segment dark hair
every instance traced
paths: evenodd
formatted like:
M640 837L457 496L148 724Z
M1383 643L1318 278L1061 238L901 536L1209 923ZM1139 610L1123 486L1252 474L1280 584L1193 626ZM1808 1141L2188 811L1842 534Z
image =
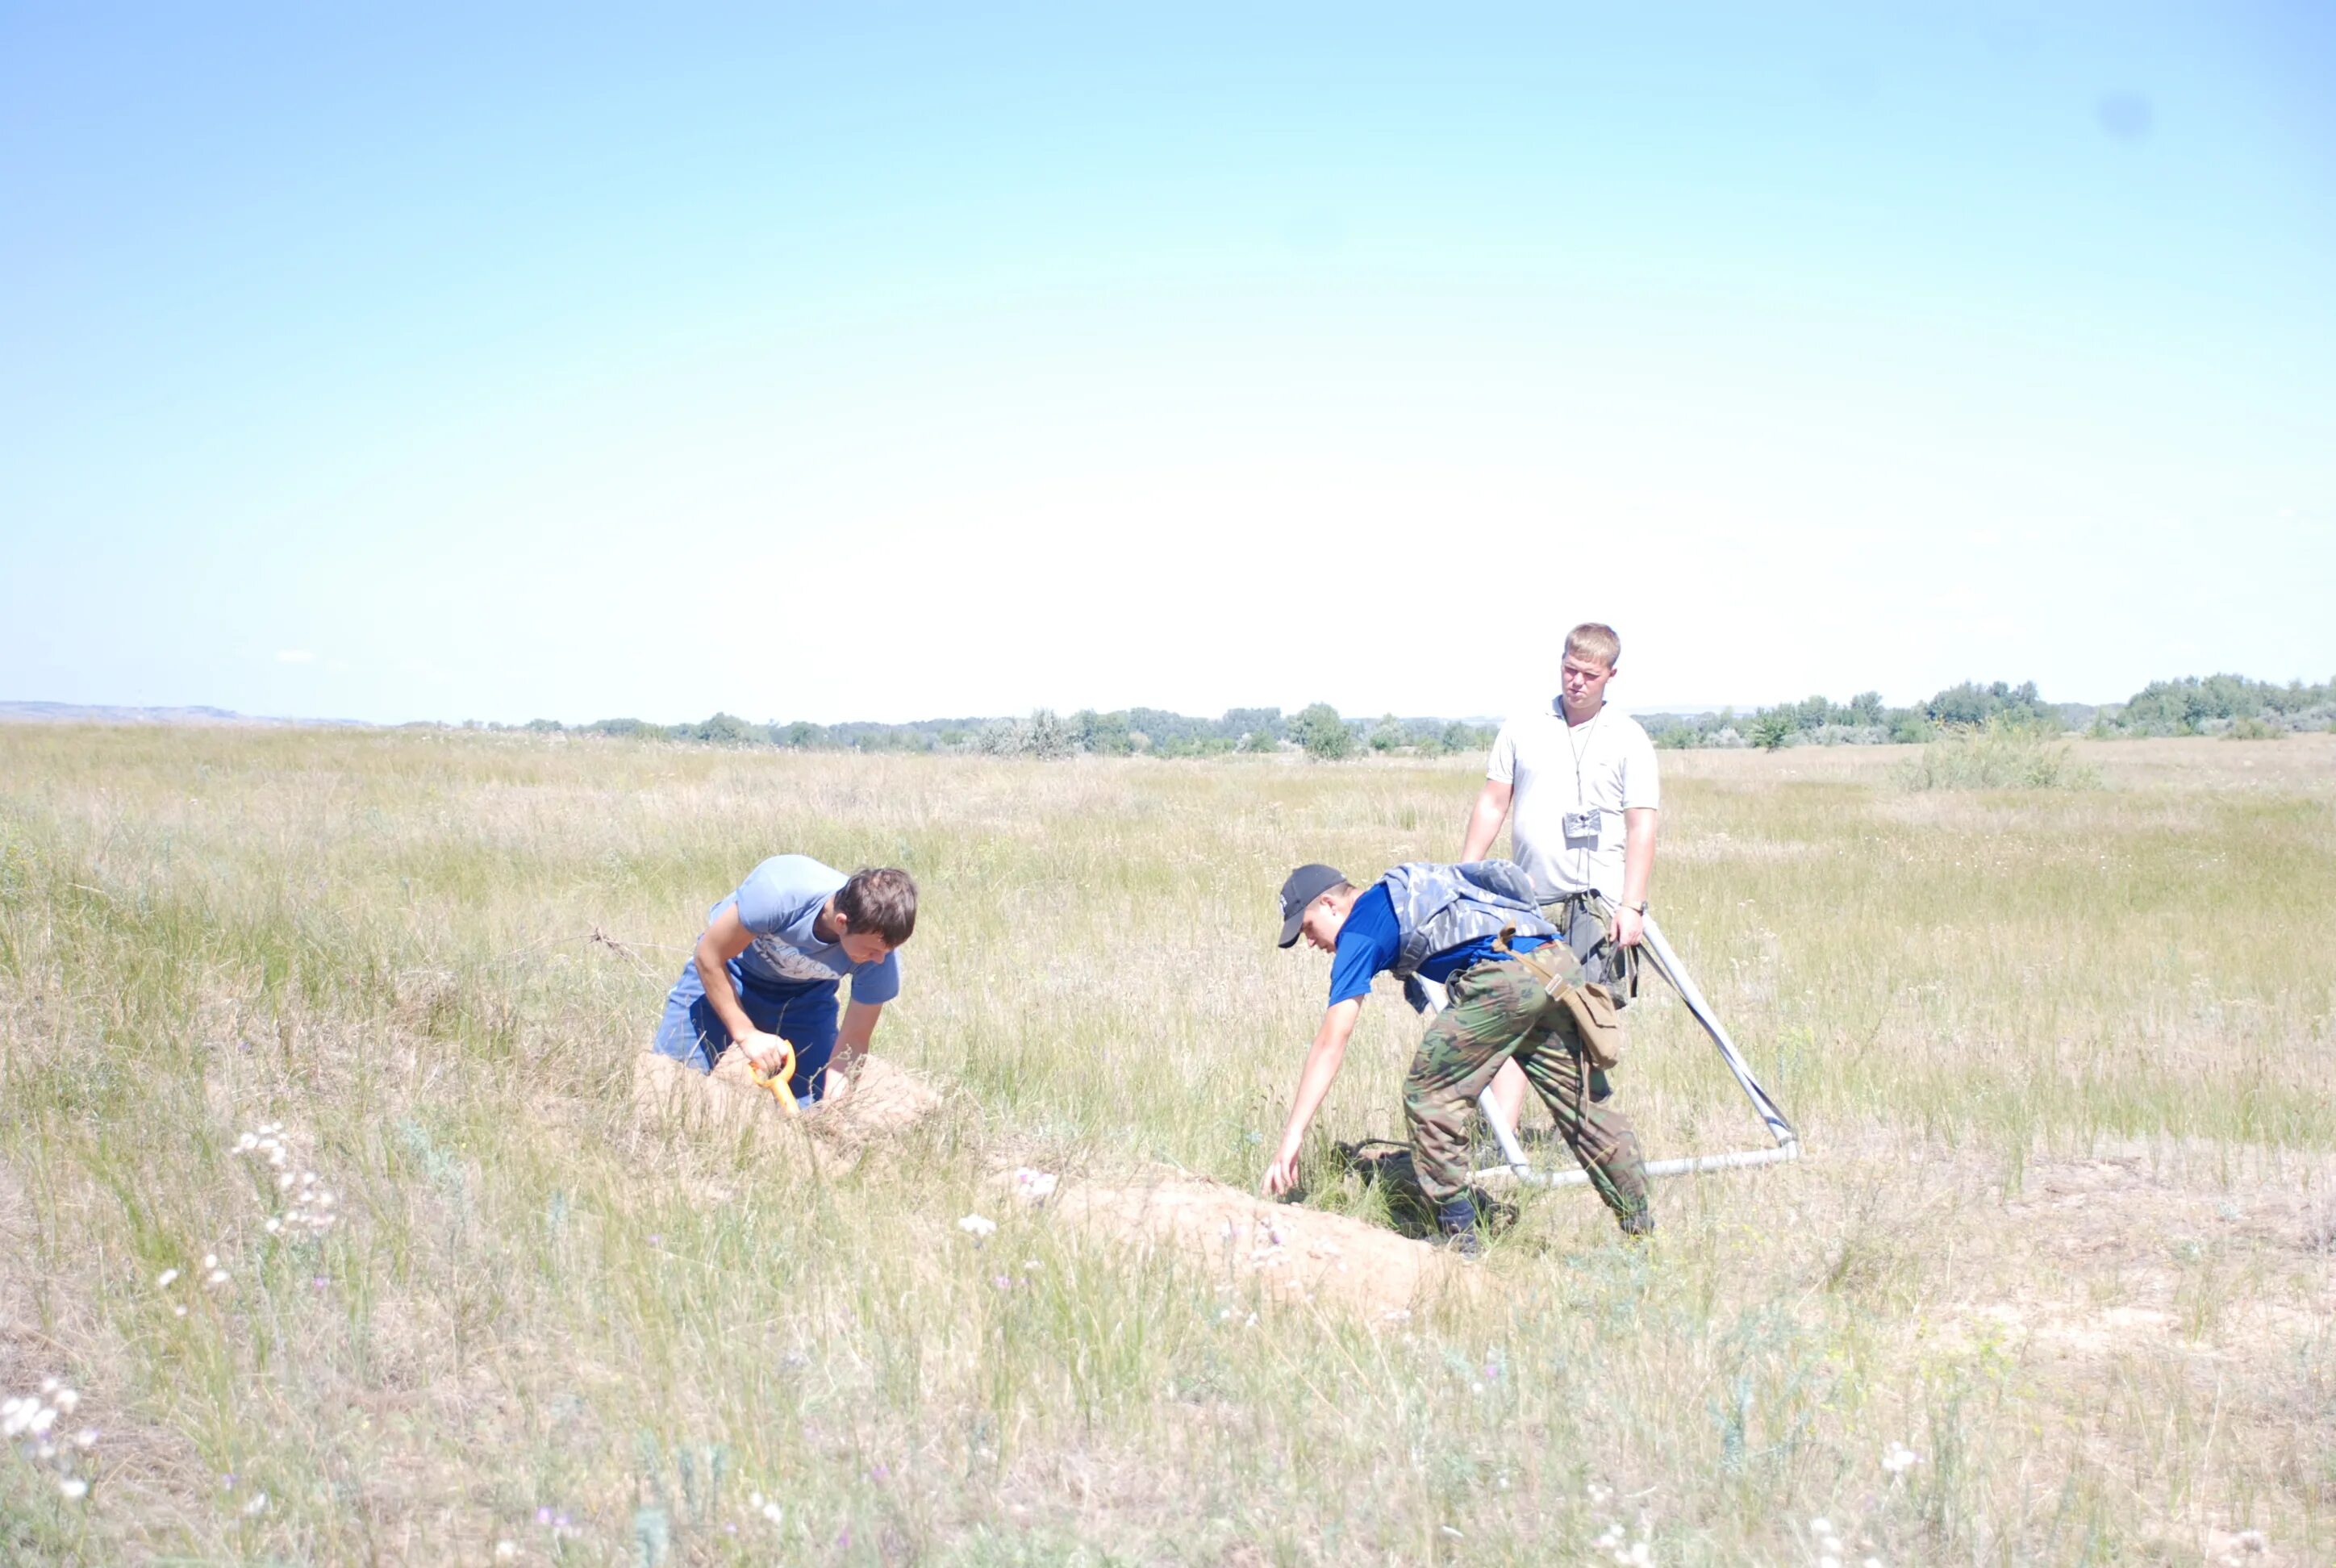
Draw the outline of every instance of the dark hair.
M890 947L898 947L910 939L915 928L918 895L914 882L907 872L897 868L861 868L854 872L835 896L835 907L852 931L880 934Z

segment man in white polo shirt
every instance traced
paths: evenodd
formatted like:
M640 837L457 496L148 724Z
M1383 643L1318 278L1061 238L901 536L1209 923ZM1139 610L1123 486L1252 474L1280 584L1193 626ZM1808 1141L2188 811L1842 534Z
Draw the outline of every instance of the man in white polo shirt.
M1484 784L1470 815L1459 862L1474 862L1489 852L1505 817L1511 821L1513 858L1527 871L1547 911L1598 979L1627 961L1620 954L1640 941L1655 852L1660 791L1654 746L1638 722L1607 706L1604 692L1619 664L1620 638L1609 625L1584 622L1569 632L1563 649L1561 696L1546 710L1504 723L1493 746ZM1526 1087L1522 1074L1506 1069L1494 1086L1496 1101L1513 1127ZM1593 891L1612 901L1617 911L1611 930L1598 931L1583 896Z

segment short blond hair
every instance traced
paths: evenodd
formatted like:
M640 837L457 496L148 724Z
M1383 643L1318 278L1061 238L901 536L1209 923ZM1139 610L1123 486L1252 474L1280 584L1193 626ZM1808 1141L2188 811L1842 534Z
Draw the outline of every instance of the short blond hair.
M1611 670L1618 666L1621 645L1619 636L1610 625L1586 622L1577 625L1567 635L1563 649L1564 657L1579 656L1599 659Z

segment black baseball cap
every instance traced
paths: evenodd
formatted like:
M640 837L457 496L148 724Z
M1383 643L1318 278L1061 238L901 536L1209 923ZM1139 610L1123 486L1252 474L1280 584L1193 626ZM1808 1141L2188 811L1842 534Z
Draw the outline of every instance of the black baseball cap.
M1321 863L1311 863L1294 869L1282 886L1280 898L1285 922L1278 946L1287 950L1298 940L1306 909L1324 893L1347 883L1348 879L1336 869Z

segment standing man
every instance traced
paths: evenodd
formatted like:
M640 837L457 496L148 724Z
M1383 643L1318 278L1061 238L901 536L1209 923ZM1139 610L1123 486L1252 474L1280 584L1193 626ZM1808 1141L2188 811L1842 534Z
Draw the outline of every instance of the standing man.
M881 1010L900 989L896 949L911 936L916 921L917 891L908 873L893 868L866 868L847 876L805 855L777 855L759 864L735 892L714 906L692 959L670 992L652 1049L709 1074L725 1050L736 1045L764 1074L776 1070L792 1044L796 1060L789 1086L801 1105L809 1106L826 1095L832 1065L847 1079L871 1040ZM848 974L852 989L839 1036L837 998L840 984Z
M1655 854L1660 794L1655 747L1640 724L1605 704L1606 687L1619 666L1620 640L1613 628L1584 622L1567 634L1562 657L1561 695L1548 710L1509 720L1500 730L1489 758L1486 779L1468 821L1460 859L1473 862L1489 852L1505 817L1511 822L1513 857L1529 873L1544 908L1596 981L1609 979L1640 940ZM1514 1128L1526 1086L1521 1074L1504 1071L1494 1086L1494 1101ZM1617 906L1612 930L1606 930L1587 898L1593 891Z
M1299 940L1334 955L1328 1005L1304 1063L1280 1140L1261 1184L1268 1196L1280 1196L1293 1185L1307 1130L1340 1068L1363 1001L1378 972L1439 981L1450 1000L1429 1024L1406 1079L1403 1099L1417 1178L1447 1242L1465 1253L1478 1251L1477 1215L1468 1183L1469 1132L1477 1096L1498 1072L1521 1070L1544 1100L1562 1136L1626 1234L1643 1235L1654 1230L1643 1163L1635 1132L1618 1110L1590 1098L1576 1019L1531 969L1510 956L1559 939L1535 906L1533 886L1515 863L1494 861L1457 865L1406 863L1360 890L1332 867L1318 863L1298 867L1283 884L1281 948Z

